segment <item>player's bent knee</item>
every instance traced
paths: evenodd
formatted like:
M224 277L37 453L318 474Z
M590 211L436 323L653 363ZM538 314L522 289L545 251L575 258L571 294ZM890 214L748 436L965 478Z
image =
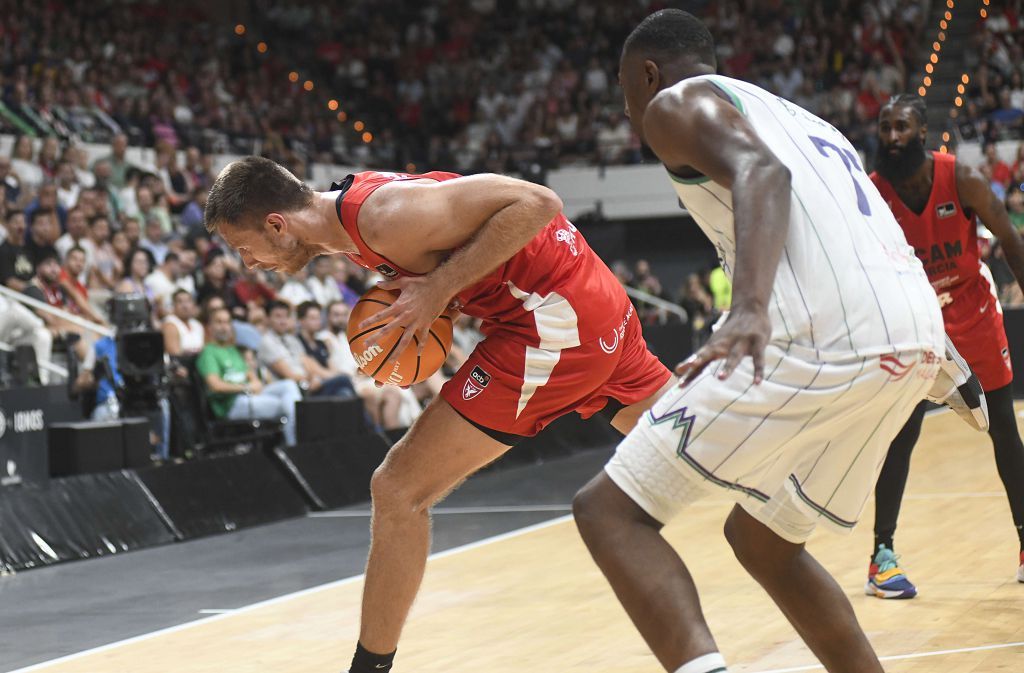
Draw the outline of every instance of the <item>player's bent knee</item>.
M787 541L771 530L737 505L733 509L724 525L724 535L738 561L749 573L755 577L776 571L787 572L789 561L793 560L803 549L803 545Z
M602 530L602 522L607 522L609 512L607 498L603 493L602 475L601 473L578 491L572 500L572 512L578 528L585 541L597 536Z
M424 514L429 506L429 502L415 496L414 492L406 480L391 470L385 462L375 470L370 481L370 488L374 517L398 515L396 516Z
M585 541L597 540L614 529L617 524L642 524L660 528L661 524L654 520L628 497L605 473L601 472L580 490L573 499L572 510L578 528Z

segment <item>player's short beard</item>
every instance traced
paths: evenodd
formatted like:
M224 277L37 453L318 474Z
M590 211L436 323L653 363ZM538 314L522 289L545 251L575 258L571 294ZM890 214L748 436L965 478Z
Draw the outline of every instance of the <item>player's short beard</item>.
M300 243L296 240L293 246L284 253L279 264L279 271L289 274L293 274L297 273L307 265L318 253L318 249L311 245Z
M899 183L908 179L919 169L926 159L923 142L920 138L915 136L896 155L890 154L886 146L880 147L876 161L876 168L879 174L891 183Z

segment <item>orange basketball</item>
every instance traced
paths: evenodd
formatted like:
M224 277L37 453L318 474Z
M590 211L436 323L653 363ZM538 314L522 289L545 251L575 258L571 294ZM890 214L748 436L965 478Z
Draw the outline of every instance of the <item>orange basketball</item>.
M360 370L380 383L407 386L426 380L439 369L446 359L452 343L453 327L451 318L446 315L440 316L431 327L426 345L421 355L417 355L418 339L408 346L389 367L383 367L403 335L403 331L396 332L383 342L376 342L376 334L386 326L387 322L378 322L359 329L361 323L392 304L400 293L373 287L362 296L351 311L348 324L347 335L350 348Z

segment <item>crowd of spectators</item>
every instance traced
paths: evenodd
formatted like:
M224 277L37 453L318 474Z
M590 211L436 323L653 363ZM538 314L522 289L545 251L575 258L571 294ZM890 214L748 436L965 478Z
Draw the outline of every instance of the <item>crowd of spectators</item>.
M955 111L955 124L961 138L965 140L980 140L987 143L1007 138L1019 138L1024 136L1024 51L1021 46L1024 35L1024 17L1021 0L996 0L987 7L987 19L978 18L970 37L970 43L964 51L965 64L964 69L970 80L965 88L963 107Z
M195 169L181 175L188 189L176 187L173 173L131 164L125 157L126 136L116 135L108 153L78 171L75 146L54 141L20 142L19 161L43 173L44 161L53 152L53 176L43 175L38 185L19 179L23 168L0 156L0 179L5 187L0 204L0 284L99 326L111 326L108 299L123 295L143 296L149 309L145 327L162 333L165 351L176 362L198 361L214 415L225 418L282 416L294 420L294 400L307 396L362 397L370 420L384 431L408 426L437 389L438 379L412 390L376 386L358 370L344 336L351 307L377 278L343 257L320 257L311 262L308 269L291 276L244 268L235 252L203 227L202 211L212 178L204 155L196 150ZM52 350L66 351L79 366L80 375L72 382L75 390L96 390L95 419L117 417L117 366L108 381L91 376L96 362L116 356L113 341L74 321L0 298L0 340L33 345L44 373ZM463 339L474 327L465 320L457 326ZM294 422L285 424L286 439L294 441Z
M261 0L220 5L189 0L174 3L0 0L0 71L3 75L0 131L48 138L37 166L27 167L26 144L18 144L13 160L21 181L39 183L43 175L65 182L88 171L80 156L72 155L58 177L58 138L104 142L122 132L133 145L189 149L181 166L173 152L161 151L157 171L170 177L164 196L174 210L191 200L192 175L203 170L200 152L262 153L286 164L302 177L310 161L403 170L430 169L540 173L549 168L574 164L620 164L642 161L643 153L625 118L616 79L619 50L628 31L646 14L667 4L661 1L518 0L514 9L494 0L433 0L418 3L366 0L335 3L319 0L284 4ZM808 3L783 0L693 0L682 5L704 17L717 39L720 72L759 83L819 114L844 131L870 158L875 144L872 128L879 107L889 95L905 89L907 65L921 41L922 2L830 0ZM110 177L125 182L123 162L110 161Z
M983 146L983 155L980 163L977 167L988 180L993 194L1004 203L1010 221L1019 232L1024 236L1024 141L1019 145L1014 160L1008 163L1001 158L993 141L988 141ZM990 267L1001 303L1005 306L1015 306L1024 305L1024 294L1006 262L1003 250L996 239L991 236L985 228L979 227L979 240L984 261Z

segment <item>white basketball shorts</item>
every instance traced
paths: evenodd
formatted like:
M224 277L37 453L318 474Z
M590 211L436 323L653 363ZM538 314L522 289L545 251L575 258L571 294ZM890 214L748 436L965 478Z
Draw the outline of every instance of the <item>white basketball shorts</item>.
M761 385L753 385L753 361L747 357L724 382L715 376L723 363L713 363L685 388L674 388L658 400L619 446L604 470L619 487L658 522L667 523L689 503L716 489L723 489L751 515L790 542L803 543L819 522L845 532L853 528L873 488L890 444L938 374L939 356L929 351L914 351L822 362L792 355L795 349L769 344L765 355L765 377Z

